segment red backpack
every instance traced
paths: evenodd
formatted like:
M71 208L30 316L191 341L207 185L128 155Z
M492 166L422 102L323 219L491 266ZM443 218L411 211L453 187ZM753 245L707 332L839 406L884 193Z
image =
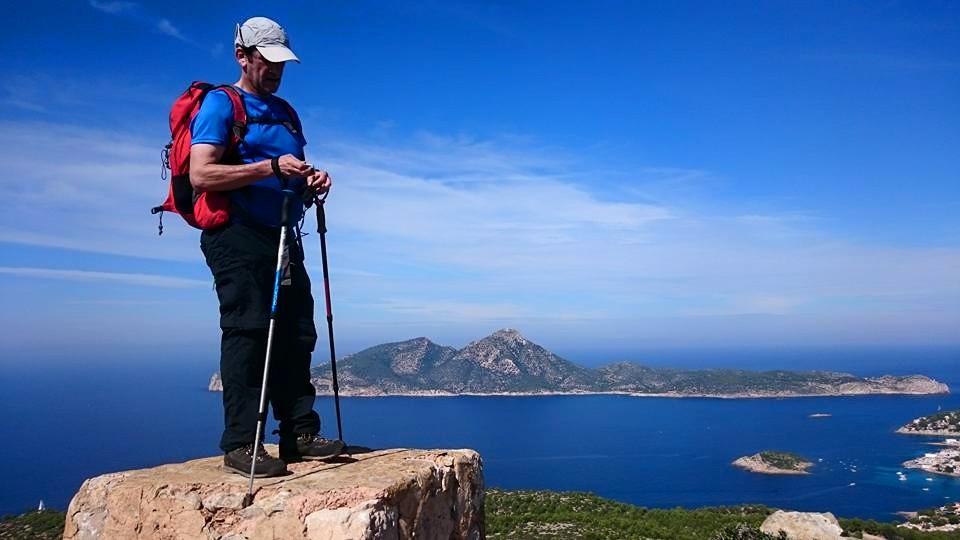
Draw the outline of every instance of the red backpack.
M194 190L189 178L190 156L192 137L190 126L205 97L213 90L223 89L231 101L233 112L233 125L228 143L220 163L229 164L241 164L238 148L247 132L248 124L281 124L296 135L301 129L300 121L295 111L287 102L275 96L283 105L289 117L286 121L266 118L248 118L242 95L234 86L225 84L217 85L196 81L175 100L170 112L171 139L162 152L162 178L166 181L168 170L170 180L167 198L161 205L151 209L151 213L160 215L159 233L163 235L162 212L167 211L177 213L190 225L199 229L213 229L226 224L230 220L228 191L205 192L199 193Z
M212 90L223 89L233 104L233 127L228 145L221 163L239 162L236 150L247 130L247 117L243 99L239 92L231 85L215 85L195 80L174 102L169 115L171 139L162 152L163 171L162 178L166 180L169 169L169 188L166 200L161 205L150 209L153 214L160 213L159 234L163 233L162 212L166 211L179 214L189 225L199 229L212 229L226 224L229 219L229 202L227 192L195 192L189 178L191 140L190 125L206 96Z

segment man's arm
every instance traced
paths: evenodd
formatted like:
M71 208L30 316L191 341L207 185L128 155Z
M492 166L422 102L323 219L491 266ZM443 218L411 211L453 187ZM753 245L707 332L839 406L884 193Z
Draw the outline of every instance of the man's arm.
M270 159L247 164L229 165L218 163L225 150L224 146L211 144L199 143L191 146L190 165L190 181L196 192L219 191L226 191L240 188L273 175ZM279 158L279 167L284 176L290 178L305 177L314 173L313 167L292 155L288 154Z

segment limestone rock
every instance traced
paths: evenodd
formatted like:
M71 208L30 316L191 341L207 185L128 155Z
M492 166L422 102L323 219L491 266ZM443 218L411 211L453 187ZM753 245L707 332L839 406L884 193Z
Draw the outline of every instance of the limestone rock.
M769 534L776 535L782 530L787 533L789 540L838 540L842 538L842 529L834 515L830 513L791 512L778 510L766 518L761 527L762 531Z
M335 540L452 539L477 540L485 538L482 463L479 455L471 450L426 450L392 449L353 454L328 463L313 461L288 465L292 473L286 477L256 480L254 504L244 509L241 503L247 488L247 478L223 470L221 457L207 458L152 468L108 474L87 480L68 506L64 540L123 539L234 540ZM277 448L268 444L268 450L276 456Z

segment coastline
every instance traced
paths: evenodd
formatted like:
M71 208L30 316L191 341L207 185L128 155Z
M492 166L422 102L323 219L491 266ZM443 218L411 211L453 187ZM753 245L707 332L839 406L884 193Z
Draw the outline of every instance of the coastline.
M871 396L915 396L950 395L950 390L948 386L938 382L941 391L912 391L900 389L841 390L813 393L782 391L759 391L724 393L660 392L643 392L620 390L569 390L565 391L551 390L528 391L478 392L454 392L443 390L423 390L389 391L368 387L359 390L353 389L347 390L341 389L339 395L345 397L456 397L464 396L473 397L522 397L607 395L646 398L690 398L713 399L774 399L797 398ZM325 379L314 379L315 395L327 397L335 395ZM208 384L208 390L214 392L222 391L222 382L215 372ZM815 418L831 416L820 412ZM316 381L321 381L323 389L319 388Z
M940 470L935 467L937 462L949 460L951 456L941 457L943 456L924 456L903 462L902 466L909 469L920 470L932 474L954 478L960 478L960 472L949 472Z
M727 394L698 394L673 392L661 393L644 393L620 391L587 391L565 392L552 391L538 392L464 392L458 393L442 391L388 392L369 393L365 392L346 392L340 391L339 396L344 397L457 397L465 396L476 397L526 397L559 396L616 395L644 398L698 398L721 399L772 399L795 398L840 397L895 395L941 395L945 393L903 392L843 392L813 394L791 393L749 393ZM317 392L317 396L333 396L333 392Z
M942 437L960 437L960 432L941 430L909 430L904 427L896 429L896 433L910 435L918 435Z
M385 397L529 397L610 395L643 398L695 398L718 399L772 399L834 397L901 395L921 396L926 395L941 395L945 393L902 392L842 392L811 394L793 393L749 393L727 394L701 394L670 392L662 393L645 393L618 391L582 391L564 392L554 391L532 392L457 392L437 391L374 392L341 391L338 396L345 397L374 398ZM329 397L334 395L332 391L316 391L316 396ZM221 392L223 388L211 383L207 390L213 392Z

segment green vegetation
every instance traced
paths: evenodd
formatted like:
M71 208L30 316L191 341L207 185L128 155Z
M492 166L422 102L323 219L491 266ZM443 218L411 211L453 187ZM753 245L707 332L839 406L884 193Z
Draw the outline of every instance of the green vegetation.
M30 512L17 516L10 515L0 518L0 540L26 539L41 540L59 540L63 535L66 513L52 510Z
M776 468L788 470L803 470L813 463L798 455L791 453L779 451L762 451L759 455L763 461Z
M647 539L668 540L783 540L783 536L773 536L760 531L759 526L774 509L761 505L749 505L692 509L649 509L604 499L591 494L574 492L508 491L489 489L486 493L486 511L487 537L491 539L554 540L558 539L625 540ZM28 539L45 540L61 539L63 533L65 513L46 509L41 512L29 512L19 516L6 516L0 519L0 540ZM868 520L838 518L846 537L861 538L864 533L882 536L889 540L960 540L960 531L923 531L898 527L896 523L884 523ZM943 507L923 510L911 522L938 525L960 522L960 505L954 504Z
M559 538L608 540L649 538L654 539L687 540L711 539L722 540L777 540L774 536L765 535L757 528L773 510L761 505L691 509L649 509L604 499L591 494L570 492L560 493L555 492L505 491L491 489L486 492L486 514L488 539L555 539Z
M612 501L588 493L529 491L506 491L487 489L486 512L487 534L490 539L554 540L559 539L632 540L641 539L678 540L783 540L759 530L759 526L775 509L760 505L750 505L693 509L650 509ZM846 536L862 538L863 532L881 536L889 540L960 540L960 531L944 532L930 532L898 527L896 523L884 523L868 520L839 518ZM943 509L933 509L925 513L939 515Z
M917 515L909 520L910 523L917 525L926 529L934 527L941 527L947 525L960 525L960 503L953 503L941 507L926 509L917 512Z
M894 523L885 523L869 520L838 518L845 535L856 538L862 538L863 532L878 536L882 536L888 540L960 540L960 531L923 531L898 526Z

